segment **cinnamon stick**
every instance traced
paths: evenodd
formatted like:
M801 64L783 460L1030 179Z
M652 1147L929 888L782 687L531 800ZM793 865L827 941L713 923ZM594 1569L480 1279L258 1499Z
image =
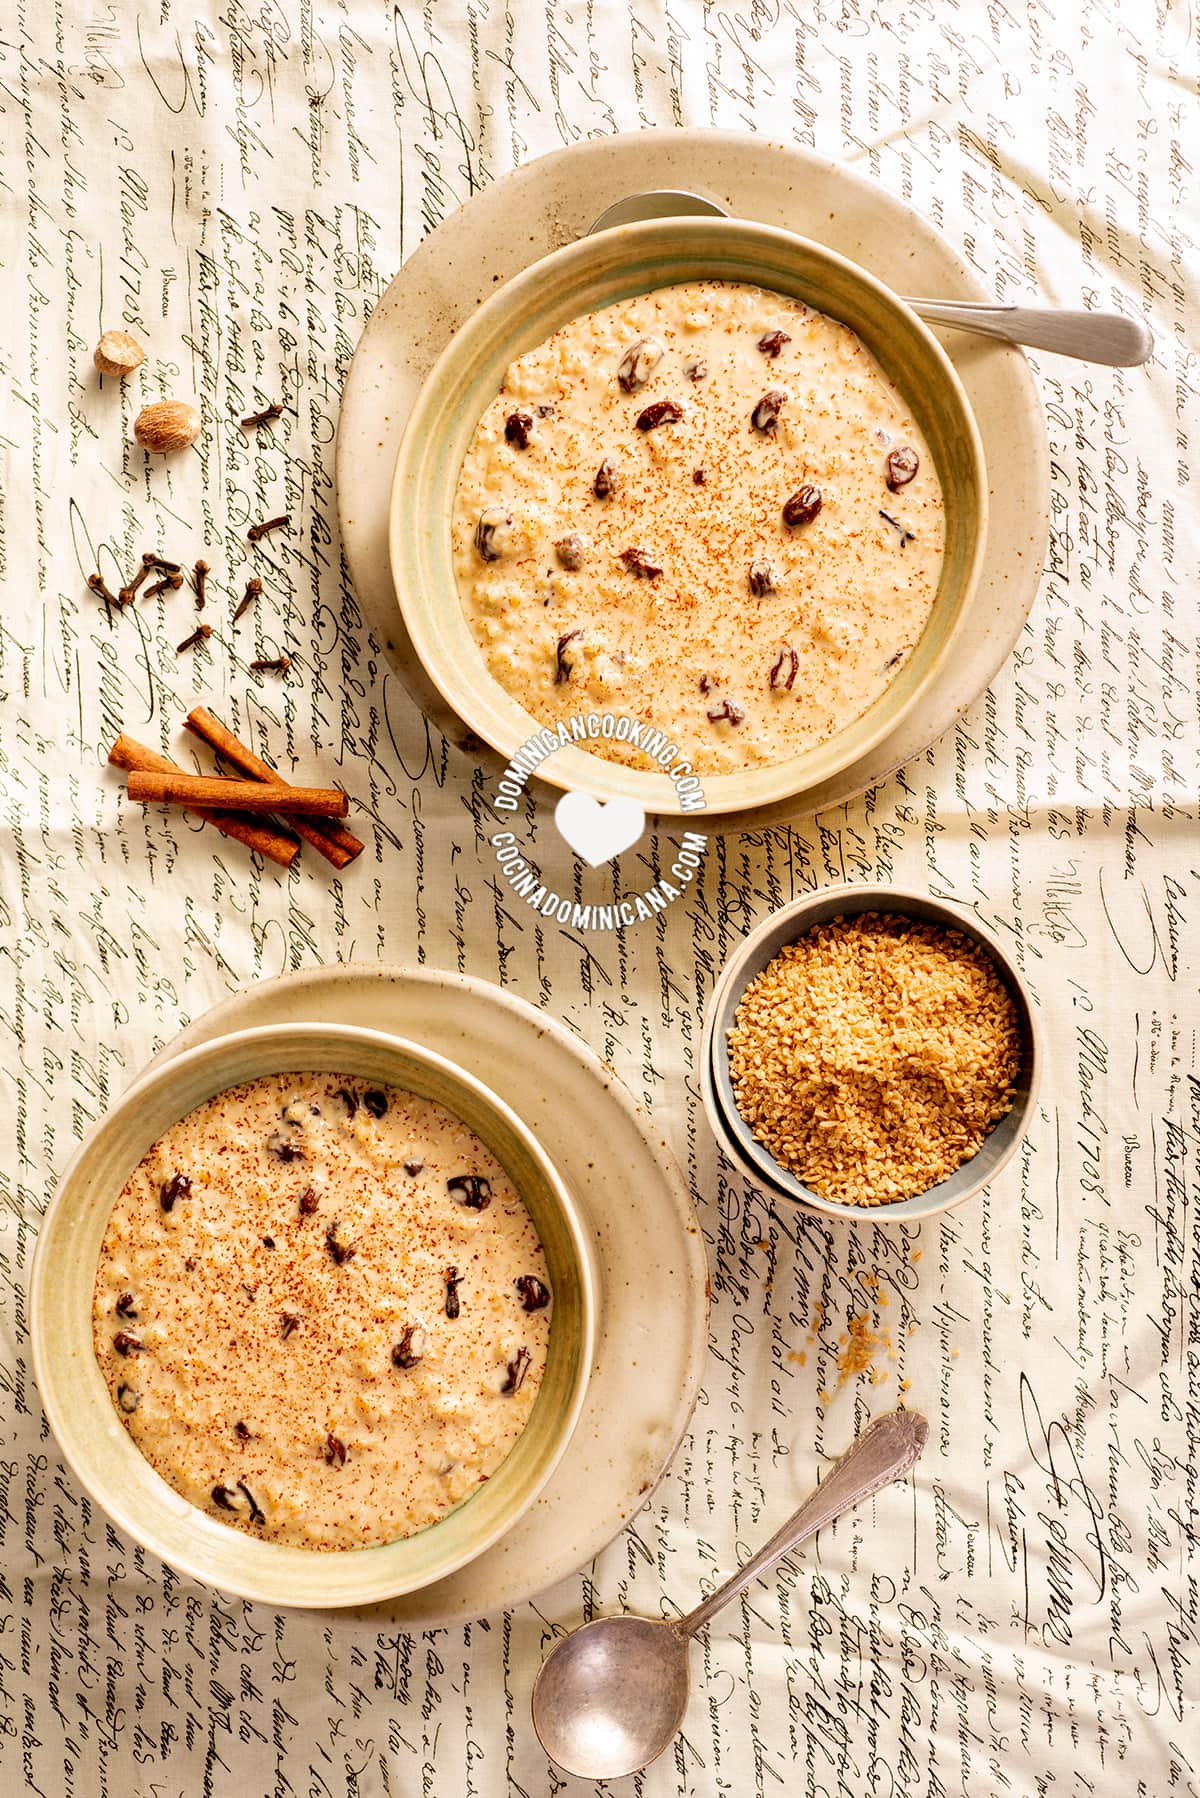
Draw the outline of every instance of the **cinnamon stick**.
M295 839L269 820L219 808L201 808L195 814L224 835L239 842L280 866L289 867L300 850ZM122 733L108 751L108 760L111 765L133 772L150 771L165 775L183 772L167 758Z
M193 775L181 772L132 771L127 782L128 797L134 802L178 804L200 809L229 808L257 813L282 811L327 817L344 817L348 809L347 795L340 789L309 788L218 776Z
M245 775L262 782L284 785L283 779L271 765L244 744L205 707L194 707L185 720L188 729ZM340 871L361 853L365 845L344 825L334 820L317 820L297 816L293 822L297 833ZM281 804L281 815L288 817L287 807Z

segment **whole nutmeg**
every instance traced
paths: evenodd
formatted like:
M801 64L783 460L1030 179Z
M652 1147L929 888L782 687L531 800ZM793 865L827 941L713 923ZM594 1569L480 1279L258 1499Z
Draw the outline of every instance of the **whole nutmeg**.
M118 330L104 332L94 352L93 361L96 369L102 374L122 379L139 367L144 360L144 352L139 342L129 333Z
M198 437L201 427L201 414L195 406L185 402L170 400L152 404L142 409L134 422L134 435L139 445L148 451L167 454L189 447Z

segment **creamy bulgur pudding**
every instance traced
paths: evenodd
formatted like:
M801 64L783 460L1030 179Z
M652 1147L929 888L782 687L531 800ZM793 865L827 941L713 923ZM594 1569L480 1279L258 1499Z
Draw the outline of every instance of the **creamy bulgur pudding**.
M668 733L701 772L720 773L780 762L826 741L860 717L891 683L920 637L936 596L944 547L943 496L931 455L907 405L851 329L793 299L749 285L706 281L654 291L577 319L510 364L502 390L480 419L461 469L451 523L460 604L489 672L535 719L552 725L591 708L618 710ZM605 741L593 752L637 765L639 752Z
M141 1452L172 1487L220 1521L264 1539L320 1550L348 1549L407 1536L440 1518L498 1469L530 1417L546 1363L551 1302L546 1262L530 1218L503 1167L470 1130L441 1106L404 1091L322 1073L257 1078L216 1095L170 1128L133 1171L114 1207L99 1259L94 1301L94 1349L120 1417Z

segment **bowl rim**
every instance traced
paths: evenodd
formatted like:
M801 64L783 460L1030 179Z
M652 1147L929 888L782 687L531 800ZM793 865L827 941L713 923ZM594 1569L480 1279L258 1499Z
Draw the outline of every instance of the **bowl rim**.
M664 256L710 234L808 257L847 276L915 337L937 371L943 393L954 412L974 496L963 525L969 544L949 623L939 646L904 700L887 707L888 687L871 708L878 714L868 730L855 735L856 719L831 739L780 763L703 777L707 808L729 815L796 798L871 751L920 703L955 651L975 598L984 555L988 504L988 478L981 437L965 388L939 339L898 293L858 263L801 234L742 218L700 216L648 221L574 239L514 274L469 314L445 345L419 387L399 442L389 494L388 551L393 591L413 652L426 676L453 714L507 760L545 725L524 710L488 672L472 639L470 647L488 703L505 715L499 724L476 698L476 687L456 682L431 651L438 632L413 606L413 583L404 570L407 553L420 565L419 534L409 527L417 506L406 509L406 497L421 486L420 446L435 435L443 390L463 363L463 343L487 335L493 323L565 265L580 262L579 279L618 242L628 256L643 246L659 246ZM660 818L687 816L670 777L609 762L568 745L537 767L537 778L562 791L583 790L602 798L631 797ZM575 302L555 330L579 315L582 302ZM912 403L910 392L897 383L905 403ZM666 278L661 286L679 285L679 279ZM456 611L459 606L456 584L451 596ZM773 291L770 270L762 284Z
M212 1589L288 1609L343 1609L376 1603L427 1587L457 1571L495 1544L540 1495L561 1461L582 1413L594 1354L598 1304L597 1277L591 1245L569 1188L527 1124L483 1081L446 1056L393 1033L355 1025L295 1021L233 1030L155 1064L136 1077L79 1143L43 1216L32 1264L29 1289L29 1335L34 1378L58 1451L78 1481L107 1517L151 1554ZM71 1398L71 1366L55 1367L56 1347L47 1337L46 1291L69 1247L75 1191L90 1153L107 1138L122 1136L148 1098L183 1084L191 1073L226 1062L232 1047L279 1047L278 1072L303 1072L303 1067L289 1066L288 1042L301 1054L304 1040L345 1046L349 1071L354 1072L354 1049L368 1047L390 1058L398 1053L463 1088L508 1131L533 1164L561 1218L579 1286L579 1324L570 1397L537 1468L491 1526L416 1579L367 1577L371 1554L426 1536L445 1519L439 1518L411 1536L349 1550L319 1552L238 1533L239 1544L262 1568L215 1576L197 1533L195 1550L166 1552L134 1503L134 1493L109 1489L91 1466L86 1441L72 1417L90 1398ZM288 1585L289 1567L352 1567L358 1561L364 1575L334 1597ZM164 1480L175 1513L213 1521ZM215 1080L209 1096L273 1070L266 1065L256 1074ZM130 1446L153 1476L163 1480L130 1437ZM161 1132L157 1131L130 1162L130 1172ZM116 1189L105 1213L105 1226L120 1190ZM443 1516L453 1517L469 1497ZM177 1117L205 1101L198 1098Z
M743 1173L763 1184L772 1196L825 1217L855 1223L913 1223L959 1208L999 1175L1014 1157L1037 1105L1044 1060L1042 1030L1036 1005L1024 976L995 933L960 902L946 900L920 889L868 882L846 882L821 887L769 913L727 956L706 1007L701 1046L702 1103L720 1147ZM980 1158L982 1147L942 1182L905 1200L875 1205L853 1205L823 1198L782 1167L754 1137L738 1110L726 1075L722 1078L718 1024L734 985L747 986L753 975L747 971L763 942L787 923L797 925L777 947L805 935L805 918L815 907L833 901L849 903L851 916L873 911L909 916L896 901L918 901L948 927L980 942L1015 995L1028 1054L1029 1089L1020 1102L1010 1144L988 1169L952 1196L932 1197Z

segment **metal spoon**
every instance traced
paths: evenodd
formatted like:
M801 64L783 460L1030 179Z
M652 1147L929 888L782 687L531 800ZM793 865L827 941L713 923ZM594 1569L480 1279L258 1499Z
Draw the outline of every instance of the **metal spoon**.
M1153 354L1153 335L1145 323L1118 313L908 298L905 303L927 322L1099 364L1121 367L1142 365ZM687 215L730 216L726 207L701 195L675 190L654 190L627 196L604 210L589 228L588 235L621 225L653 219Z
M540 1669L532 1691L532 1722L543 1749L565 1772L592 1779L614 1778L638 1771L663 1753L679 1730L689 1697L688 1642L719 1610L777 1560L836 1517L911 1470L925 1444L929 1425L917 1412L897 1411L871 1422L790 1520L717 1591L688 1615L676 1621L654 1621L625 1615L595 1620L572 1633L557 1645Z

